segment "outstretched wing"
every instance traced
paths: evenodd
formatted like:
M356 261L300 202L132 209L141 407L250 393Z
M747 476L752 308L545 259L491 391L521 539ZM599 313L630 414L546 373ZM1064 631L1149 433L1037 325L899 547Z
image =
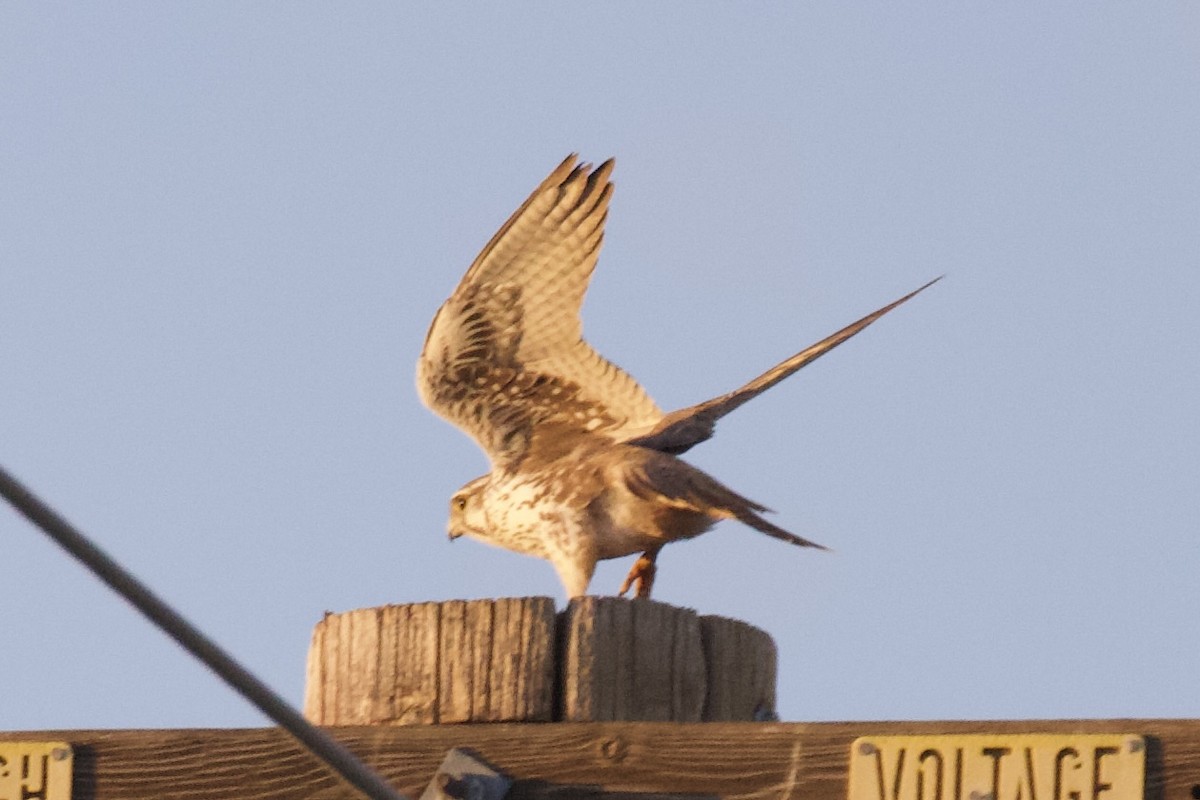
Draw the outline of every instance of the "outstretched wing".
M496 466L510 465L523 456L540 428L557 435L590 432L622 439L651 430L663 414L633 378L595 352L583 339L579 311L600 250L611 192L611 159L593 171L573 154L563 161L495 234L434 318L418 362L417 379L419 394L428 407L474 437Z
M674 454L680 454L712 436L718 420L860 332L878 319L941 279L939 277L792 356L736 390L690 407L668 413L650 433L630 438L627 443Z

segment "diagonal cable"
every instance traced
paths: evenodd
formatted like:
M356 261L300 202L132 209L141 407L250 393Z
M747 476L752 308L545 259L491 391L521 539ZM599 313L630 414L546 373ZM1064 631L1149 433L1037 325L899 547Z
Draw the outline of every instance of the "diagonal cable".
M203 663L254 706L291 735L306 749L371 800L407 800L346 748L306 720L282 698L155 594L27 488L0 466L0 494L16 509L191 654Z

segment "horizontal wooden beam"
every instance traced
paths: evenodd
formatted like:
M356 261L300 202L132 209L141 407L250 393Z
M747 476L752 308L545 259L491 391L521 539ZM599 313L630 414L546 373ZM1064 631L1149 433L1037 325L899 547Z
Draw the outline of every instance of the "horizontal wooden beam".
M847 723L564 723L331 728L327 729L402 791L417 797L451 746L469 748L517 781L509 797L616 797L632 795L679 798L750 797L846 800L849 748L857 737L904 734L1027 733L1122 733L1146 736L1147 800L1197 800L1200 796L1200 720L1060 720L1054 721L859 722ZM161 798L351 798L355 795L278 729L82 730L0 733L0 741L65 740L75 747L74 800Z

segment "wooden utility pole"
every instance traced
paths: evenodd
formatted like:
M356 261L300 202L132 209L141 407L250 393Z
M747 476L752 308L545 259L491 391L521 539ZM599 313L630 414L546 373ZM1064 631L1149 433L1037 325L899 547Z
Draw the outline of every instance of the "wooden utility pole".
M652 601L589 597L574 601L558 615L550 598L536 597L387 606L326 615L315 627L308 661L305 716L320 725L397 725L475 722L743 721L774 719L776 662L775 644L765 632L737 620L697 615L695 611Z
M416 798L428 787L462 790L466 783L445 766L459 755L494 769L507 798L783 798L787 800L1200 800L1200 720L1095 720L799 723L775 723L775 648L769 636L747 624L644 600L584 597L557 614L548 597L389 606L328 615L317 624L309 656L305 714L375 770L390 785ZM252 730L0 732L0 798L148 800L161 797L349 800L357 795L277 728Z

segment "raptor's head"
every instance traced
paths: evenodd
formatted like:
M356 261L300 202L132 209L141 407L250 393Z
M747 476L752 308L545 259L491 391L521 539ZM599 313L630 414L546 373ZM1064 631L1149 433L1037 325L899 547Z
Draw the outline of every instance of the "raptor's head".
M450 502L450 511L447 529L451 541L465 534L483 537L487 536L488 528L484 506L484 495L489 483L489 476L482 476L467 483L454 494Z

